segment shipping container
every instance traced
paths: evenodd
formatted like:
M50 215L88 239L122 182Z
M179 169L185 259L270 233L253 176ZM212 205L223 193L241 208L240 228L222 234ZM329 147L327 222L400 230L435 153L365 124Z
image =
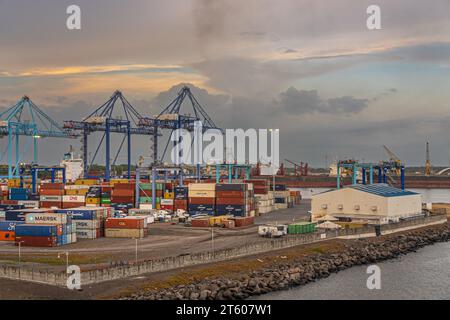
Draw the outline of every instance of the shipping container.
M13 231L0 231L0 241L15 241L15 232Z
M215 191L213 190L192 190L190 188L188 194L189 198L198 197L205 197L214 198L215 196Z
M62 225L52 225L30 224L21 224L16 226L15 231L17 237L23 236L40 237L51 237L55 236L62 235Z
M57 237L55 236L51 237L39 236L17 236L16 234L16 238L15 241L16 245L19 245L19 241L21 246L38 247L56 247L57 245Z
M212 198L208 197L191 197L193 198L189 198L189 203L193 205L210 205L214 206L216 202L216 200L213 196Z
M66 214L56 213L28 213L26 214L26 218L25 220L27 224L66 224L68 221L68 217Z
M137 219L117 218L107 218L105 222L105 228L118 229L122 228L125 229L140 229L144 228L144 220L142 219Z
M112 228L106 228L105 231L105 237L110 238L144 238L144 229L132 229Z
M288 228L288 233L291 234L299 234L312 233L316 231L316 225L315 223L305 222L301 222L297 223L294 223L289 225Z
M0 221L0 231L8 232L11 231L15 231L16 224L17 225L26 223L22 221Z
M238 191L245 192L247 189L247 185L245 184L233 183L229 183L227 184L216 184L216 191Z

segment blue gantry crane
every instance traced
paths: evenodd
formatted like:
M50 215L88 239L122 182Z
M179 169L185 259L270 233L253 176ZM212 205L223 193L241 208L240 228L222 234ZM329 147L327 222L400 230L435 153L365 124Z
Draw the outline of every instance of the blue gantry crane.
M170 143L170 137L166 144L162 155L160 159L158 159L158 135L162 129L166 129L171 130L171 134L178 129L184 129L189 131L193 131L195 122L201 121L203 132L210 129L216 129L222 131L213 121L195 97L188 86L183 86L179 92L176 98L155 117L151 118L146 117L141 120L141 126L146 127L150 127L155 128L153 140L153 165L157 165L158 163L162 163ZM182 105L185 100L189 101L191 105L191 111L193 114L182 113Z
M116 90L110 99L103 104L81 121L64 121L64 128L74 132L81 132L82 136L83 164L85 178L89 178L89 168L94 162L100 148L105 140L105 173L104 180L110 181L111 163L111 133L119 133L124 135L113 161L115 163L126 139L127 141L127 168L128 178L131 178L131 135L148 135L152 136L157 133L154 127L141 125L143 117L129 102L120 91ZM103 135L90 164L88 162L88 136L94 132L103 132ZM115 107L120 100L122 107Z
M0 113L0 137L8 137L7 151L8 157L8 179L19 176L19 165L23 156L20 151L20 136L27 136L32 138L33 144L33 163L37 165L38 159L38 140L41 138L51 137L60 138L73 138L76 136L61 128L59 124L46 114L36 105L32 101L28 96L23 96L16 104L4 111ZM13 140L15 140L15 163L13 163ZM30 139L24 147L24 153L29 150Z

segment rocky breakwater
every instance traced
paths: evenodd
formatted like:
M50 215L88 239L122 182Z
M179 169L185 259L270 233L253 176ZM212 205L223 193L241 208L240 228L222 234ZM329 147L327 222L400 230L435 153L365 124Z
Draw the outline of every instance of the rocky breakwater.
M193 283L157 290L141 291L121 299L145 300L174 299L198 300L245 299L252 296L268 293L274 291L287 289L291 287L301 285L327 277L332 273L357 265L369 264L397 257L415 251L424 246L439 242L449 241L450 227L447 223L437 227L415 230L403 234L393 235L383 238L355 240L345 246L343 251L335 253L317 254L306 257L295 258L290 261L277 263L272 266L259 269L236 278L221 277L212 279L206 278Z

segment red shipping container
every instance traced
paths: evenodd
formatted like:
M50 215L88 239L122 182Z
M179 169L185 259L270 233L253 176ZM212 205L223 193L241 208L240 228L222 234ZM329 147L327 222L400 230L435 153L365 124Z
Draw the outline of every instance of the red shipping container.
M62 206L62 202L56 201L40 201L39 204L40 208L47 208L56 207L61 208Z
M51 195L60 196L64 195L64 190L62 189L40 189L39 194L42 195Z
M133 183L118 183L114 185L113 190L134 190L135 188L135 184Z
M111 193L113 197L114 196L133 196L134 194L134 190L130 189L113 189Z
M1 203L3 204L7 204L9 205L14 204L18 204L18 201L16 200L2 200Z
M245 198L216 198L216 204L219 205L245 205L246 203Z
M235 217L234 219L236 228L237 227L243 227L253 225L254 221L253 217Z
M53 247L57 246L57 238L55 237L42 237L26 236L22 236L20 237L16 237L16 240L15 245L18 246L20 240L21 246L34 247Z
M64 189L64 184L62 183L44 183L40 185L41 190L42 189Z
M133 219L113 218L107 218L105 224L105 228L111 228L136 229L143 229L144 227L144 219Z
M209 219L192 219L191 223L192 227L209 227Z
M215 203L215 198L211 197L191 197L193 198L189 198L189 203L192 204L199 205L203 204L208 205L214 205Z
M219 198L244 198L245 196L245 192L239 191L216 191L216 197Z
M62 209L66 209L79 207L84 205L84 202L62 202Z
M160 205L160 207L162 210L173 211L174 209L174 205Z

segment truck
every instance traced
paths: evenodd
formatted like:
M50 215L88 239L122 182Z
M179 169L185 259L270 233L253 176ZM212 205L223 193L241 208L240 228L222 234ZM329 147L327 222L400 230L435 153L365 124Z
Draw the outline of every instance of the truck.
M264 226L259 226L258 230L258 234L263 237L276 238L283 237L281 236L287 235L288 227L287 225L262 225Z

